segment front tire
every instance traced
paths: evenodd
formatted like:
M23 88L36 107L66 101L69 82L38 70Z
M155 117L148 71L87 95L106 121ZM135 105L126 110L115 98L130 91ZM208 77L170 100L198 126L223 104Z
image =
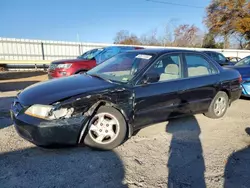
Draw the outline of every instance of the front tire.
M229 100L228 96L225 92L221 91L219 91L216 95L212 101L210 105L207 113L205 113L205 117L206 116L213 119L217 119L223 117L225 114L229 105Z
M91 119L88 125L88 132L85 138L84 139L84 144L88 146L96 149L107 150L111 150L120 145L125 139L127 131L126 121L120 112L114 108L106 106L101 106L97 111L97 112Z

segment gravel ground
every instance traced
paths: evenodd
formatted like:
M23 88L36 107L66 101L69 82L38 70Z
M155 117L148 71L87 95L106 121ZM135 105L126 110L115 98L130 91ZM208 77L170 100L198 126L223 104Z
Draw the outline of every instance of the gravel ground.
M46 75L42 74L35 75L29 74L21 76L4 76L0 73L0 176L1 188L24 187L115 187L154 187L185 188L194 187L201 188L205 187L218 188L222 187L231 188L243 188L250 187L250 137L245 133L245 129L250 123L250 113L248 106L250 103L247 99L241 99L235 102L229 109L225 117L218 120L213 120L201 115L197 115L170 121L148 127L142 130L121 146L112 151L105 152L95 151L85 147L66 148L56 149L45 149L39 148L19 137L15 131L9 117L8 109L11 102L17 91L33 83L46 79Z

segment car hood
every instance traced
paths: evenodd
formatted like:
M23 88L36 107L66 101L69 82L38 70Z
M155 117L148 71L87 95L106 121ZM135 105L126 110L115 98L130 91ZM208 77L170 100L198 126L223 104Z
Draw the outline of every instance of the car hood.
M38 83L30 86L25 89L19 93L18 98L24 106L29 106L35 104L43 104L47 105L71 97L81 94L90 94L94 92L100 92L109 89L113 89L117 87L117 85L101 79L88 75L82 74L56 79Z
M90 60L76 59L63 59L59 60L56 60L50 63L55 64L69 63L80 62L87 62L85 63L92 61Z

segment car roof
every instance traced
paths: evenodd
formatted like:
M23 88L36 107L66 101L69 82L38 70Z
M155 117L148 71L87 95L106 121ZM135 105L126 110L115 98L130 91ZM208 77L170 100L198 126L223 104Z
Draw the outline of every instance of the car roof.
M209 53L214 53L221 54L221 53L216 51L212 51L206 50L207 51L202 51L200 52Z
M176 49L178 48L174 49L176 48L171 49L161 48L144 48L146 49L132 50L128 51L131 52L137 52L146 53L159 55L171 52L187 52L200 53L201 51L192 50Z
M103 47L107 49L110 48L132 48L130 49L135 48L140 48L145 49L143 47L137 46L123 46L116 45L112 46L109 46Z

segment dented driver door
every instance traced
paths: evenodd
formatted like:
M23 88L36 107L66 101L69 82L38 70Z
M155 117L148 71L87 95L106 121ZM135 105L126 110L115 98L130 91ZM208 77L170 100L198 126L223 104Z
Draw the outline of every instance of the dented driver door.
M165 121L170 117L176 112L180 105L180 98L178 94L179 89L180 81L170 81L172 82L162 83L150 84L146 86L140 87L135 88L135 92L134 117L134 124L135 128L140 128L148 125Z
M164 55L155 62L149 69L145 74L155 73L159 74L160 78L156 83L139 84L134 87L135 98L134 101L134 123L135 129L143 127L152 124L165 121L170 117L173 116L179 107L181 102L180 97L178 93L181 88L182 90L182 83L183 73L181 57L181 53L173 53Z

